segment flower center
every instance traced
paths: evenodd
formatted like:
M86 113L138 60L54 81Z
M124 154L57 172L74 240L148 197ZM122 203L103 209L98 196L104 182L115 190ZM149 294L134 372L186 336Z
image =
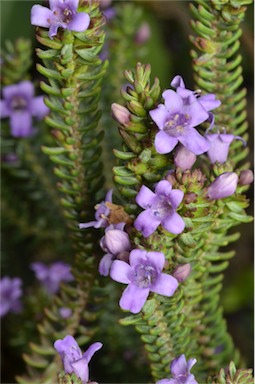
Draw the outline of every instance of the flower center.
M16 111L20 111L26 109L27 105L27 101L21 96L14 96L11 101L11 106L12 110Z
M190 116L188 114L176 113L171 115L167 121L164 126L164 131L171 136L179 136L184 133L185 129L189 123L190 120Z
M172 207L171 203L167 201L167 199L165 195L157 195L155 200L151 206L151 211L154 217L159 218L157 219L162 219L172 211Z
M73 13L71 9L67 8L63 8L65 9L58 9L53 12L55 17L56 17L57 21L62 24L69 24L72 20Z
M147 288L151 286L157 277L157 272L155 268L153 266L149 265L142 265L144 264L140 265L135 268L134 279L134 283L140 288Z

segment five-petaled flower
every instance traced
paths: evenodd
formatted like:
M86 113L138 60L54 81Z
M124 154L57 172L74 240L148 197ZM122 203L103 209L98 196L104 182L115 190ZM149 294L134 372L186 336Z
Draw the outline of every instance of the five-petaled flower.
M20 300L20 298L22 294L22 290L21 288L22 282L20 278L16 278L4 277L0 280L0 317L1 317L5 316L8 312L12 312L17 313L21 311L22 307Z
M148 187L142 186L136 197L137 204L146 210L139 214L134 223L134 227L138 230L141 231L144 237L150 236L157 228L161 224L164 229L173 234L179 234L185 229L185 224L182 218L176 211L182 200L184 195L183 191L176 189L172 189L172 185L166 180L163 180L156 184L155 193L151 191Z
M112 197L113 191L112 189L107 192L105 200L95 206L96 211L95 216L96 220L86 223L80 223L79 226L80 229L85 229L90 227L99 228L103 227L104 228L108 226L109 224L108 217L110 213L110 209L107 206L106 202L112 203Z
M100 241L100 245L103 250L107 252L102 258L99 265L99 273L104 276L108 276L113 260L117 258L117 257L128 258L129 252L131 249L131 245L128 234L124 230L125 223L114 224L116 225L110 224L105 230L105 234Z
M34 5L31 10L31 24L39 27L49 28L49 37L52 39L57 33L59 27L72 31L77 32L82 32L88 29L90 22L90 17L87 13L83 12L76 12L79 4L79 0L49 0L50 9L46 7L39 5Z
M70 373L74 372L78 378L80 378L83 384L88 383L89 377L89 371L88 364L95 352L102 348L103 344L99 342L94 343L88 348L86 352L82 354L82 352L73 336L68 335L62 340L60 339L54 342L54 347L61 356L64 367L65 373Z
M197 155L199 155L205 152L209 149L209 145L207 141L194 127L206 121L209 117L208 113L197 99L195 95L191 92L184 100L178 93L172 90L165 90L162 95L165 101L165 104L159 104L157 108L149 112L152 119L156 124L158 126L159 130L155 137L155 147L157 152L164 154L171 152L177 144L179 141L190 151Z
M222 133L206 133L205 137L208 141L210 146L208 152L207 150L207 154L209 158L211 164L214 164L217 160L217 162L222 163L226 162L228 155L229 147L233 140L237 139L242 141L245 146L247 144L246 143L240 136L236 136L232 134Z
M61 281L67 282L75 280L71 272L71 266L65 263L61 262L56 262L48 266L40 262L35 262L31 264L31 268L35 273L37 278L42 284L46 290L50 294L54 294L58 292L60 285Z
M34 97L34 87L32 82L28 81L24 81L19 83L7 86L4 87L2 91L3 95L3 99L0 103L0 112L1 118L10 118L10 124L11 132L12 136L17 137L27 137L33 134L35 131L33 127L33 117L39 120L43 118L49 111L48 107L44 103L43 96Z
M125 310L128 310L133 313L137 313L141 311L149 295L150 291L165 296L172 296L178 287L178 281L173 277L165 273L162 273L165 261L165 257L163 253L159 252L146 252L145 250L135 249L131 251L129 258L130 265L123 261L117 260L113 261L110 273L111 278L116 281L121 283L128 284L128 286L123 293L119 303L121 308Z
M160 380L155 384L198 384L193 374L190 373L190 371L193 366L196 362L197 360L193 358L189 359L187 363L184 353L182 355L172 361L170 368L173 378Z

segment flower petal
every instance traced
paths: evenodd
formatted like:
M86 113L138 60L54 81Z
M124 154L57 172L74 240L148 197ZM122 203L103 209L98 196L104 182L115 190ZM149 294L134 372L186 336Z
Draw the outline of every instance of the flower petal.
M110 277L114 280L121 283L128 284L130 283L130 276L132 273L132 269L130 266L130 265L123 261L119 260L114 260L111 267L110 273Z
M171 366L171 372L174 377L178 377L179 375L183 375L185 376L187 372L187 364L186 359L184 354L182 354L182 355L172 361Z
M39 5L33 5L31 11L31 24L35 26L41 26L39 27L49 28L50 24L50 19L51 19L53 15L51 10L49 8Z
M171 90L167 90L163 92L162 97L163 97L165 101L165 105L167 109L167 111L171 113L178 112L183 108L183 101L182 99L175 91Z
M137 230L142 232L143 236L147 238L148 237L156 230L160 223L160 220L159 220L151 214L149 210L145 210L139 214L134 223L134 226Z
M135 249L131 251L129 256L129 260L131 267L135 267L137 265L141 264L142 262L147 261L147 251L138 249Z
M144 305L149 295L150 289L148 288L144 288L142 289L133 284L129 284L127 288L125 289L119 302L121 308L125 310L129 310L130 312L135 314L140 312Z
M10 113L10 111L8 107L6 102L4 100L0 100L0 116L1 120L3 118L9 117Z
M185 227L185 223L181 216L178 213L174 212L173 213L165 218L161 223L164 229L173 234L178 234L182 233Z
M178 281L174 277L164 273L161 273L158 277L157 279L151 287L150 289L151 291L161 295L167 296L169 297L173 295L176 290L178 286Z
M96 342L89 346L89 348L84 352L83 357L84 359L85 357L88 363L89 363L91 359L95 353L97 351L101 349L103 345L101 342Z
M84 229L92 227L96 227L94 226L99 222L95 221L91 221L91 222L84 223L80 223L79 226L80 229Z
M157 152L161 154L163 154L170 153L178 143L178 139L174 137L172 137L163 131L161 131L157 133L155 137L155 147Z
M77 13L73 18L71 22L68 25L68 29L72 31L78 32L82 32L88 29L90 22L90 17L87 13L83 12L79 13Z
M176 75L172 80L170 84L173 88L179 88L177 87L185 88L185 84L182 77L180 75Z
M32 118L29 112L27 111L16 111L11 114L10 119L11 134L15 137L27 137L32 135L33 131L32 122Z
M166 121L169 114L164 104L159 104L157 108L153 110L152 109L149 113L153 121L155 122L159 129L163 130Z
M189 103L186 107L186 112L190 117L191 118L190 122L190 126L195 127L200 124L204 122L208 119L209 115L208 113L197 100L195 96L192 93L189 97Z
M171 193L172 189L172 186L170 182L166 180L160 180L162 181L158 182L155 188L155 191L157 195L167 195L167 196Z
M220 106L221 105L221 101L216 99L215 95L213 94L207 94L202 96L201 96L197 99L199 102L203 107L206 111L210 111Z
M110 271L110 269L114 259L114 256L111 254L107 254L103 256L99 264L99 271L100 275L104 276L108 276Z
M136 197L136 203L141 207L145 209L151 206L152 203L155 197L155 194L147 187L143 185L140 190Z
M173 208L175 209L179 206L182 201L184 196L184 192L180 190L176 189L175 189L170 192L170 201Z
M89 372L88 363L86 359L87 358L82 358L78 360L73 362L69 362L70 366L71 366L71 370L68 369L68 373L74 372L76 376L80 378L82 383L87 383L89 379ZM67 372L66 368L65 371L66 372Z
M43 96L40 96L36 97L31 100L30 109L31 112L33 116L38 117L36 118L41 119L45 117L49 112L49 108L45 105Z
M165 255L161 252L148 252L147 255L147 259L151 265L155 266L155 267L157 270L157 272L161 272L163 269L165 262Z
M195 128L188 128L185 134L179 137L179 141L190 151L198 155L203 154L201 153L207 152L210 146L208 142L203 136L199 134Z

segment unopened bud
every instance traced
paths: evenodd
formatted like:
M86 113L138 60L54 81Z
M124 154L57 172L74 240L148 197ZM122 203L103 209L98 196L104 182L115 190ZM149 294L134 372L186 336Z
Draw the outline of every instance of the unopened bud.
M111 107L112 115L113 119L115 120L122 125L125 126L130 122L131 114L127 108L120 105L116 103L113 103Z
M191 272L191 266L188 262L187 264L178 265L174 271L173 273L173 277L174 277L179 281L177 282L182 282L187 279Z
M214 200L224 198L229 196L235 193L237 186L238 181L238 177L236 173L232 172L225 172L219 176L209 185L208 189L207 194L210 200Z
M191 169L196 160L196 155L192 152L182 145L179 145L175 153L174 157L174 161L175 165L182 169L184 171L188 169Z
M138 44L144 44L150 38L151 34L151 32L149 24L146 22L144 22L140 27L137 32L135 38L135 42Z
M131 250L131 245L128 234L125 232L121 230L115 229L111 230L108 230L105 234L104 244L108 251L110 253L113 255L117 255L122 252Z
M254 179L253 172L250 170L242 170L239 177L239 185L248 185L252 183Z
M190 204L191 203L196 202L197 198L197 194L196 194L192 192L187 192L184 196L184 201L186 204Z

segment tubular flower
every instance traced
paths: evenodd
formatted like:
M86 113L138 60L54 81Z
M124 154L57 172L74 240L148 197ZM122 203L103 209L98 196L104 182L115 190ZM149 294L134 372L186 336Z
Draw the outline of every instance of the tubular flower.
M68 264L61 262L56 262L49 266L47 266L40 262L36 262L31 264L31 269L34 271L37 278L42 284L46 290L50 294L54 294L58 292L60 285L62 281L68 282L74 279L71 273L71 268Z
M187 363L184 353L182 355L172 361L170 368L173 378L160 380L155 384L198 384L193 374L190 373L190 371L193 366L196 362L197 360L193 358L189 359Z
M75 339L72 336L68 335L62 340L60 339L54 342L54 347L61 356L64 367L65 373L70 373L75 372L76 376L80 378L83 384L88 383L89 377L89 371L88 364L95 352L102 348L103 344L99 342L94 343L88 348L86 352L82 354L82 352L77 343Z
M1 317L5 316L8 312L12 312L17 313L21 311L22 307L20 300L20 298L22 294L22 290L21 288L22 282L20 278L16 278L4 277L0 280L0 317Z
M247 143L241 138L241 137L230 134L224 133L208 133L204 136L208 141L210 146L208 151L207 152L209 159L211 164L214 164L217 160L217 162L222 163L226 162L228 155L229 147L233 140L237 139L243 141L244 145Z
M235 193L237 187L238 181L238 176L236 173L232 172L225 172L216 178L209 186L207 192L207 194L210 200L214 200L224 198L230 196Z
M46 7L39 5L34 5L31 10L31 24L37 26L49 28L49 37L52 39L57 33L59 27L72 31L77 32L82 32L88 29L90 22L90 17L87 13L83 12L76 12L79 4L79 0L49 0L50 9Z
M104 228L108 226L108 222L107 218L110 213L110 209L107 207L106 202L112 203L112 196L113 190L109 190L106 195L105 201L103 201L95 206L96 212L95 216L96 220L86 223L80 223L79 226L80 229L85 229L90 227L99 228L103 227Z
M147 252L144 250L135 249L130 252L129 258L130 264L119 260L115 260L112 265L110 273L111 278L116 281L121 283L128 284L128 286L123 293L119 303L121 308L125 310L128 310L133 313L137 313L140 312L148 297L150 292L152 292L169 297L173 295L178 286L178 281L173 277L162 272L165 261L165 257L163 253L157 252Z
M156 124L158 126L159 130L155 137L155 145L156 151L162 154L170 153L179 142L183 144L187 149L197 155L199 155L205 152L209 149L209 145L207 141L194 127L206 121L209 117L208 113L198 101L196 97L192 92L184 99L176 92L172 90L165 90L162 95L165 101L165 104L159 104L157 108L149 112L152 119Z
M126 254L131 250L131 245L128 234L123 230L125 223L121 223L117 224L108 226L105 231L105 235L100 241L100 245L103 250L107 252L102 258L99 265L99 273L104 276L108 276L109 274L110 268L114 259L121 255Z
M181 216L176 211L182 200L184 195L183 191L176 189L172 189L172 185L166 180L161 180L156 186L154 194L147 186L142 186L136 197L137 204L146 210L139 214L134 223L134 227L138 230L141 231L144 237L150 236L157 228L161 224L164 229L173 234L179 234L185 229L185 224Z
M35 131L33 127L33 117L39 120L43 118L49 111L48 107L44 103L43 96L34 97L34 87L32 82L28 81L24 81L22 82L4 87L2 91L4 100L0 100L0 110L1 118L5 118L9 117L10 121L11 135L15 137L27 137L32 135Z

